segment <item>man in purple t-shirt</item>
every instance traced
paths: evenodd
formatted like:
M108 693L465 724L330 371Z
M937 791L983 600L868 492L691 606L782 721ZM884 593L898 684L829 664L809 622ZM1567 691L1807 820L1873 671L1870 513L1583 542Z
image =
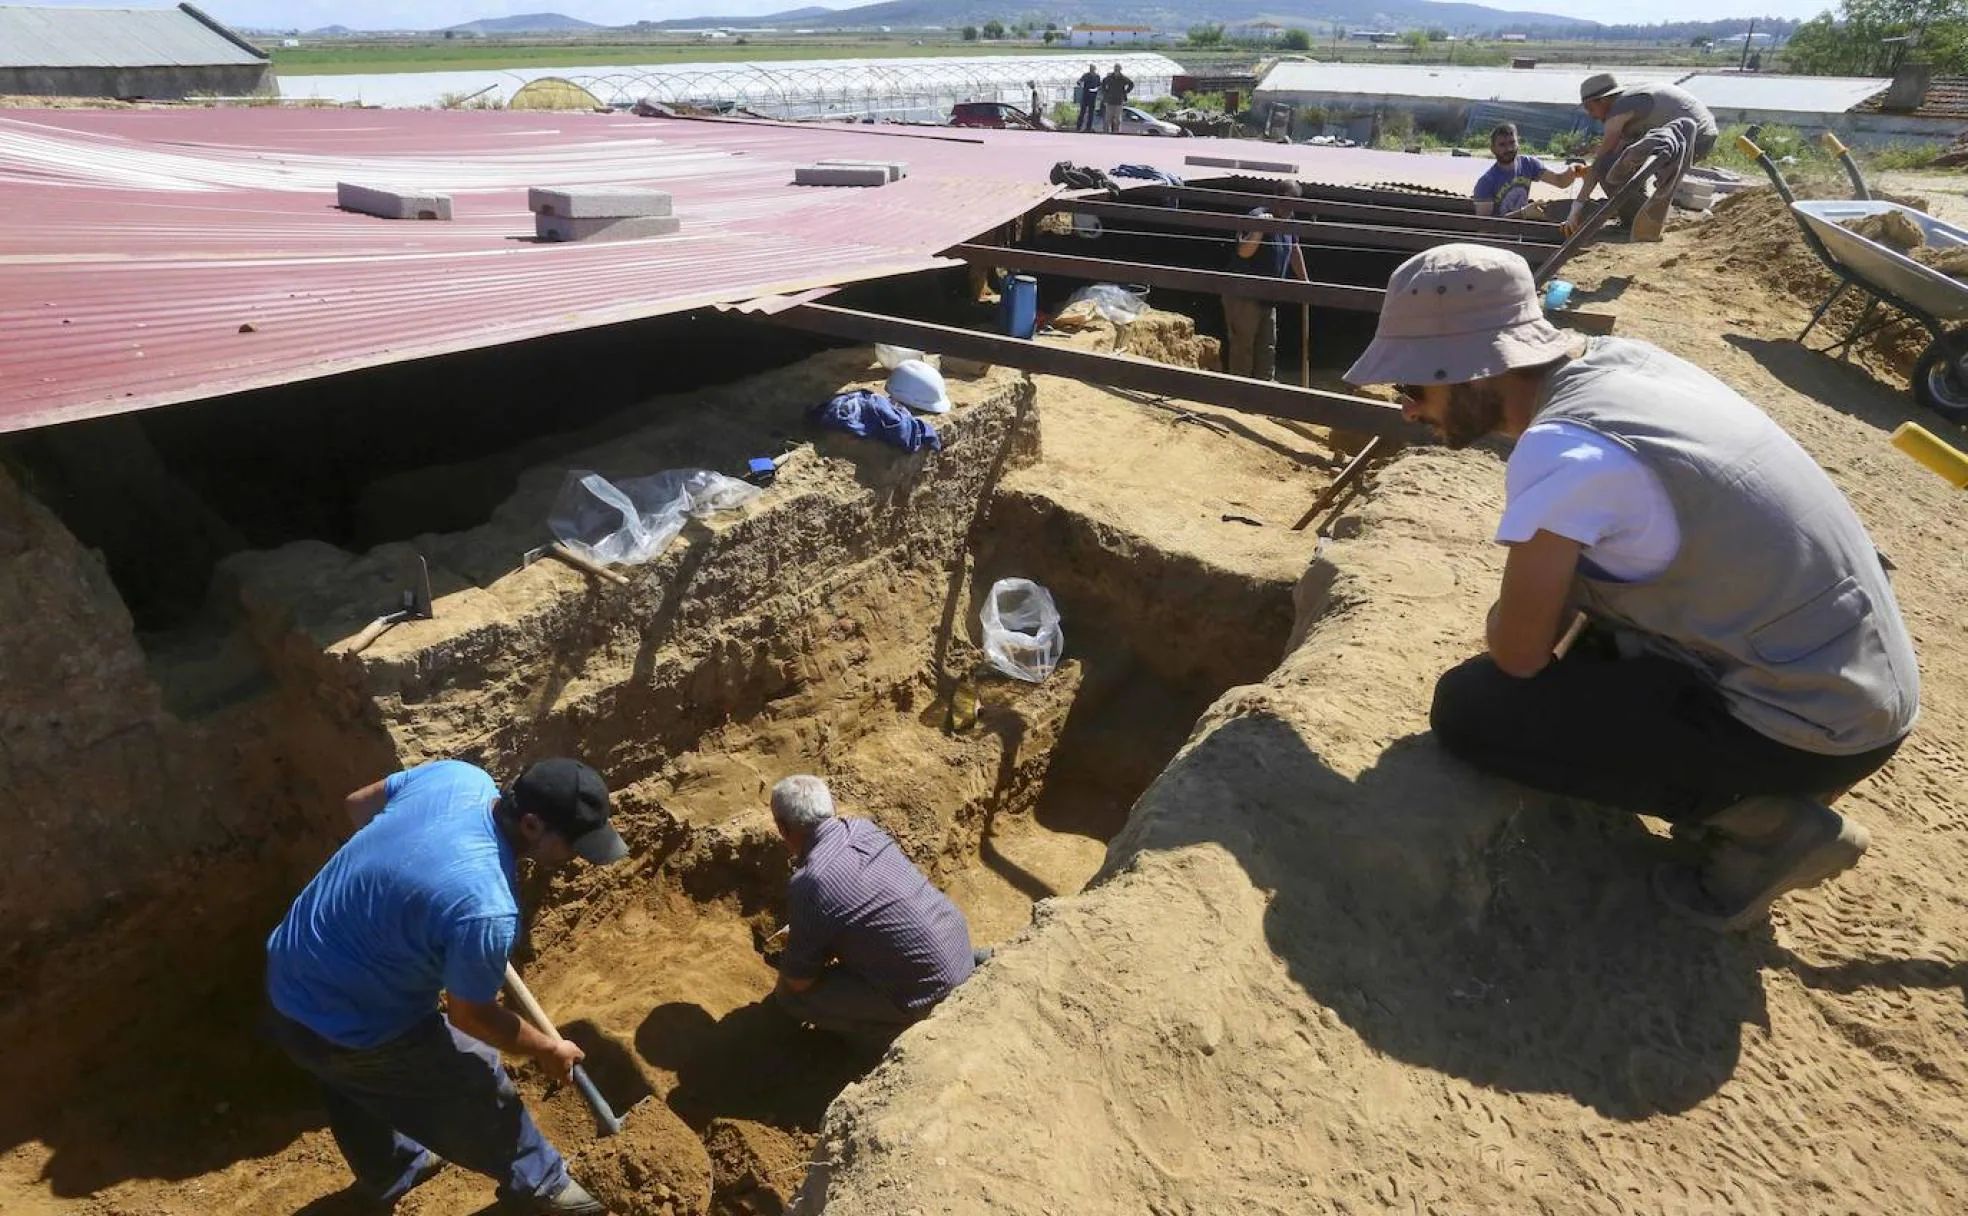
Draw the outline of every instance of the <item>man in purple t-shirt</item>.
M1531 186L1539 182L1561 188L1567 187L1578 181L1584 170L1582 165L1568 165L1563 171L1552 171L1536 158L1519 154L1519 133L1514 123L1504 123L1494 129L1491 136L1491 149L1495 162L1480 178L1474 190L1475 210L1478 215L1511 216L1529 207Z
M921 1018L969 976L981 952L973 952L965 919L949 900L929 882L885 832L868 820L836 818L831 792L820 778L803 774L778 781L770 795L774 822L797 863L787 893L787 930L775 998L797 1020L858 1040L883 1042Z

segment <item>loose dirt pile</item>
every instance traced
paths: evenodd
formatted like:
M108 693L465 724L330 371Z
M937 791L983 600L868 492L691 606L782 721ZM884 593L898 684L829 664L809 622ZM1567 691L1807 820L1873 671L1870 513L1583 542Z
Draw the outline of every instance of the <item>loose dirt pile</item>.
M1807 245L1792 213L1773 190L1760 188L1738 192L1718 200L1707 220L1687 228L1692 239L1657 263L1664 270L1682 274L1692 269L1728 276L1747 292L1769 287L1813 308L1834 290L1837 281ZM1882 377L1903 384L1931 337L1917 322L1898 318L1856 343L1854 356ZM1819 346L1836 342L1852 329L1866 309L1863 296L1850 290L1827 313L1810 336ZM1924 211L1925 199L1896 196L1888 199ZM1880 319L1876 312L1868 324Z

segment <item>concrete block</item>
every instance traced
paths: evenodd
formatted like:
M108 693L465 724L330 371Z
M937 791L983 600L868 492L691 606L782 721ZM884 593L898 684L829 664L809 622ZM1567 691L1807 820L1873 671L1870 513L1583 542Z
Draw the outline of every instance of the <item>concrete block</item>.
M571 188L530 188L528 194L529 209L538 215L577 219L667 216L672 215L672 198L669 193L655 190L613 187L575 187Z
M337 182L338 206L343 209L388 219L424 219L449 220L453 217L451 196L431 191L399 190L364 186L348 182Z
M849 167L881 167L886 170L890 181L899 180L908 176L908 162L873 159L852 159L836 158L817 161L816 165L832 167L844 166Z
M844 165L830 166L818 164L796 167L794 184L810 186L878 186L886 184L890 180L887 169L881 166L852 166Z
M607 241L633 240L674 234L680 230L680 218L672 216L601 217L575 218L536 214L536 236L543 242Z

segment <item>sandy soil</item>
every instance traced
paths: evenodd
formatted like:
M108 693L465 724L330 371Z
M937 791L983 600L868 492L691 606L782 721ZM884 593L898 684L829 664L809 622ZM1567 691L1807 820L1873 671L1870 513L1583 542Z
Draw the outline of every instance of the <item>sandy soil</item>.
M1793 344L1807 308L1783 283L1785 264L1727 242L1728 227L1711 220L1652 248L1612 246L1579 260L1568 277L1619 313L1619 329L1693 358L1765 406L1825 464L1898 566L1896 586L1922 657L1924 716L1899 757L1844 804L1875 831L1872 855L1838 883L1784 900L1767 929L1718 938L1667 918L1646 893L1646 870L1675 847L1653 826L1480 778L1437 752L1426 735L1426 704L1435 674L1475 649L1501 564L1487 533L1501 505L1501 463L1494 452L1410 452L1380 476L1352 538L1333 544L1302 585L1302 638L1275 673L1216 702L1177 761L1138 802L1095 887L1047 906L1037 925L831 1109L806 1209L859 1213L1091 1211L1701 1213L1956 1212L1968 1203L1968 963L1963 962L1968 663L1958 494L1889 447L1885 436L1905 418L1960 436L1912 407L1901 386Z

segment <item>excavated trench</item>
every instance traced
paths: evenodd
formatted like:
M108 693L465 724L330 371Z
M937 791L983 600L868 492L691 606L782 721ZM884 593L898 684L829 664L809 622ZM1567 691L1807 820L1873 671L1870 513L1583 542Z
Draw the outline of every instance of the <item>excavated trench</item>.
M1292 586L1313 541L1276 525L1314 492L1327 461L1317 443L1286 429L1255 435L1076 385L990 368L951 367L956 412L940 420L946 449L933 457L800 430L799 410L843 387L880 378L864 350L841 350L610 419L552 463L517 475L517 490L480 526L352 553L313 541L224 558L213 597L234 607L228 671L250 650L260 691L205 724L211 737L252 720L258 733L231 743L267 798L264 839L212 861L162 920L150 910L109 929L133 960L128 931L146 922L186 976L154 985L155 1012L104 1054L44 1061L41 1081L75 1069L121 1087L1 1129L0 1206L95 1196L132 1213L309 1211L347 1180L312 1101L284 1061L246 1038L263 928L336 839L331 796L391 766L460 755L503 775L541 754L578 753L608 776L633 857L620 866L527 876L529 981L619 1109L634 1106L623 1137L597 1142L578 1099L522 1067L520 1084L577 1170L619 1213L777 1212L800 1181L826 1104L874 1062L777 1014L761 945L780 921L788 860L771 829L765 795L779 776L807 770L828 778L845 813L877 819L964 911L979 944L1004 944L1030 922L1035 902L1078 891L1100 867L1109 840L1217 694L1269 672L1293 629ZM772 433L813 439L746 510L693 523L673 547L614 588L552 562L521 564L568 466L626 475L685 465L731 468ZM993 579L1015 573L1051 587L1065 616L1066 660L1041 685L991 673L979 648L978 601ZM397 627L358 659L338 651L393 588L410 551L430 561L438 617ZM476 1210L491 1197L486 1181L451 1169L405 1201L406 1216ZM106 961L72 983L77 1010L113 984ZM83 1019L110 1038L113 1019Z

